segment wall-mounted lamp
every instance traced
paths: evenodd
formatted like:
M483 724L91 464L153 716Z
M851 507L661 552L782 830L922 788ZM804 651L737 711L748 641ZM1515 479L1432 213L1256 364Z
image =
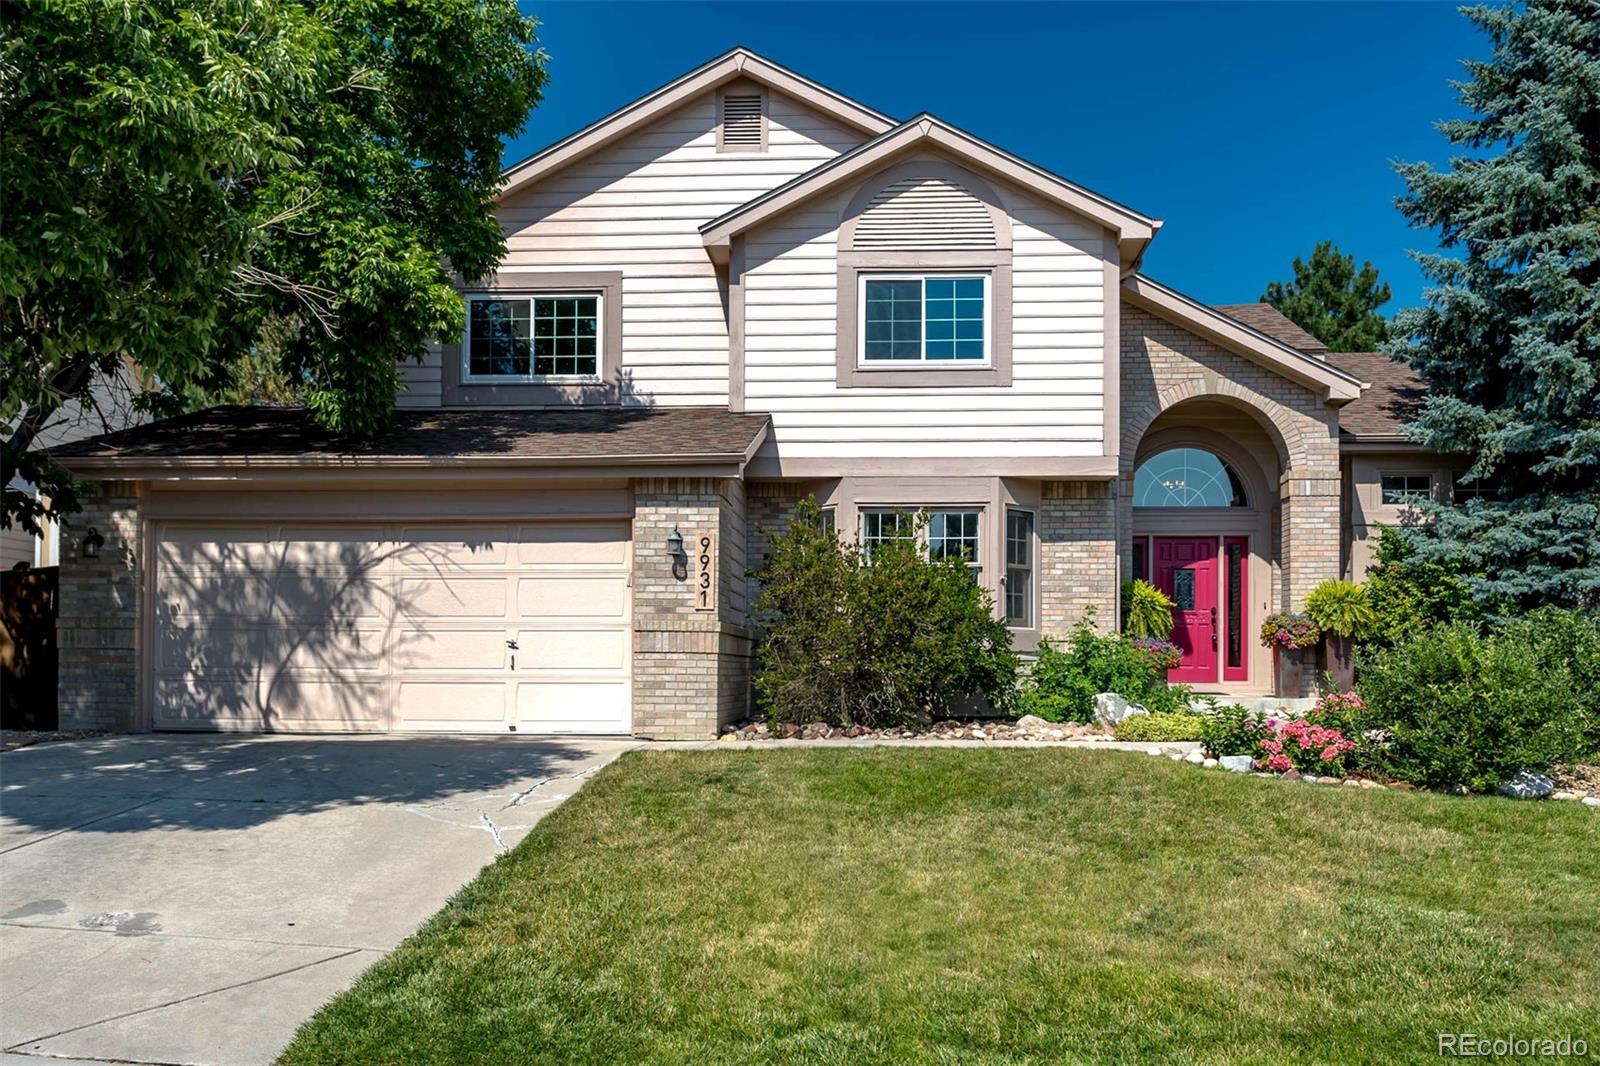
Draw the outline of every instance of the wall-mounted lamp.
M105 540L95 527L90 526L81 542L81 554L84 559L97 559Z
M681 579L687 576L687 566L688 558L684 546L684 538L680 531L675 527L668 536L666 542L667 552L672 561L673 572L675 577Z

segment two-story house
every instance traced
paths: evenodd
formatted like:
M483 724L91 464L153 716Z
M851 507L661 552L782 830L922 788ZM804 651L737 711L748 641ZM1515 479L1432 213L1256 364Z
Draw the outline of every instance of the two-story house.
M394 428L356 446L317 431L301 411L220 408L71 446L59 453L80 475L107 483L80 522L108 538L94 559L63 553L62 722L165 728L625 733L704 738L750 709L752 581L770 528L814 495L844 537L894 537L897 511L927 510L927 550L966 558L1025 650L1093 612L1099 625L1116 625L1120 581L1145 575L1175 599L1181 679L1204 690L1267 694L1274 680L1255 633L1265 613L1299 606L1315 583L1363 568L1366 530L1420 492L1448 492L1443 465L1399 437L1397 405L1416 383L1382 356L1333 357L1268 306L1208 307L1141 274L1139 265L1162 223L925 114L901 122L737 48L509 169L498 207L510 250L495 276L464 283L468 328L407 368Z

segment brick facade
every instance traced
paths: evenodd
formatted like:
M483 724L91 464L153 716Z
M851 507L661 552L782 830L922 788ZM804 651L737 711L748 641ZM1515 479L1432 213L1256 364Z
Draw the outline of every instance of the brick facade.
M637 735L659 739L700 739L715 736L722 725L746 716L749 710L752 642L746 619L746 532L744 485L734 479L642 479L634 481L633 562L633 729ZM694 535L705 530L717 532L717 610L697 611L694 599ZM665 543L675 528L684 535L690 566L675 571Z
M139 726L139 622L143 597L140 504L130 485L108 482L83 499L83 509L63 531L57 626L59 657L58 692L59 725L64 729L131 730ZM96 559L83 558L80 544L92 526L105 540Z
M1117 621L1119 573L1115 485L1103 482L1054 481L1043 484L1038 529L1040 548L1038 571L1041 636L1059 640L1093 609L1093 623L1102 630L1114 629Z
M1187 400L1209 399L1228 404L1263 426L1278 448L1277 542L1274 548L1274 589L1279 609L1301 609L1308 591L1323 580L1340 576L1340 467L1337 411L1323 400L1319 392L1242 357L1139 308L1124 305L1121 320L1121 436L1119 528L1132 533L1131 483L1142 438L1156 418ZM1123 577L1131 576L1131 560L1124 552Z

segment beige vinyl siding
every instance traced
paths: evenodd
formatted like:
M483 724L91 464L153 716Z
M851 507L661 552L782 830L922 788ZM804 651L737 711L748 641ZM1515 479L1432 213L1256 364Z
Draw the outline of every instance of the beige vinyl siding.
M717 94L710 91L657 122L506 200L498 211L510 247L498 280L537 286L538 271L619 270L624 274L622 360L625 387L642 401L660 405L717 405L728 401L728 331L718 277L697 229L705 222L860 143L864 136L782 95L768 91L768 148L759 154L717 151ZM408 390L399 397L402 406L437 406L441 401L441 364L436 349L425 363L401 368Z
M867 458L1096 457L1104 448L1105 234L1101 228L1010 187L999 190L1013 224L1013 382L1011 386L915 388L876 387L838 388L836 360L837 225L854 189L808 204L747 235L745 280L745 395L748 410L771 412L775 427L763 454L781 452L785 459Z

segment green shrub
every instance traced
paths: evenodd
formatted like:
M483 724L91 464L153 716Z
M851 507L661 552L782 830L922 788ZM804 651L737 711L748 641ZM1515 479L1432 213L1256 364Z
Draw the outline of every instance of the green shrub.
M1015 695L1017 665L1006 626L994 617L992 601L961 559L929 560L915 536L875 546L870 563L861 548L824 527L815 501L805 500L783 533L766 532L773 554L757 575L762 587L753 611L764 629L757 649L759 670L754 686L772 722L858 724L881 727L947 716L952 701L976 698L1003 710Z
M1365 765L1404 781L1432 787L1466 786L1484 791L1524 769L1542 769L1592 753L1593 734L1588 731L1584 707L1593 707L1594 675L1577 675L1569 655L1594 655L1595 620L1557 617L1577 613L1556 611L1511 621L1488 636L1467 622L1433 628L1363 656L1358 690L1364 704L1360 758Z
M1135 642L1120 634L1104 634L1093 628L1093 612L1075 627L1064 650L1047 641L1041 643L1037 659L1019 697L1019 710L1053 721L1091 721L1095 694L1111 691L1152 711L1186 711L1191 690L1188 686L1168 684L1156 657L1140 649Z
M1164 641L1168 638L1173 627L1172 610L1174 603L1154 586L1140 578L1123 585L1124 630L1129 636L1154 638Z
M1381 528L1376 539L1375 558L1364 584L1368 602L1374 613L1374 623L1367 639L1392 646L1431 626L1462 622L1478 624L1484 617L1483 608L1472 599L1467 585L1457 573L1441 565L1417 561L1404 531L1392 528Z
M1190 713L1161 712L1127 717L1115 726L1115 735L1118 740L1153 743L1200 740L1204 725L1204 716Z
M1328 579L1315 586L1306 599L1306 613L1322 631L1340 637L1362 640L1371 632L1377 622L1377 616L1370 603L1364 587L1348 581Z
M1214 699L1208 699L1201 713L1200 739L1211 756L1219 758L1232 755L1259 755L1260 732L1256 725L1258 716L1240 704L1218 705Z

